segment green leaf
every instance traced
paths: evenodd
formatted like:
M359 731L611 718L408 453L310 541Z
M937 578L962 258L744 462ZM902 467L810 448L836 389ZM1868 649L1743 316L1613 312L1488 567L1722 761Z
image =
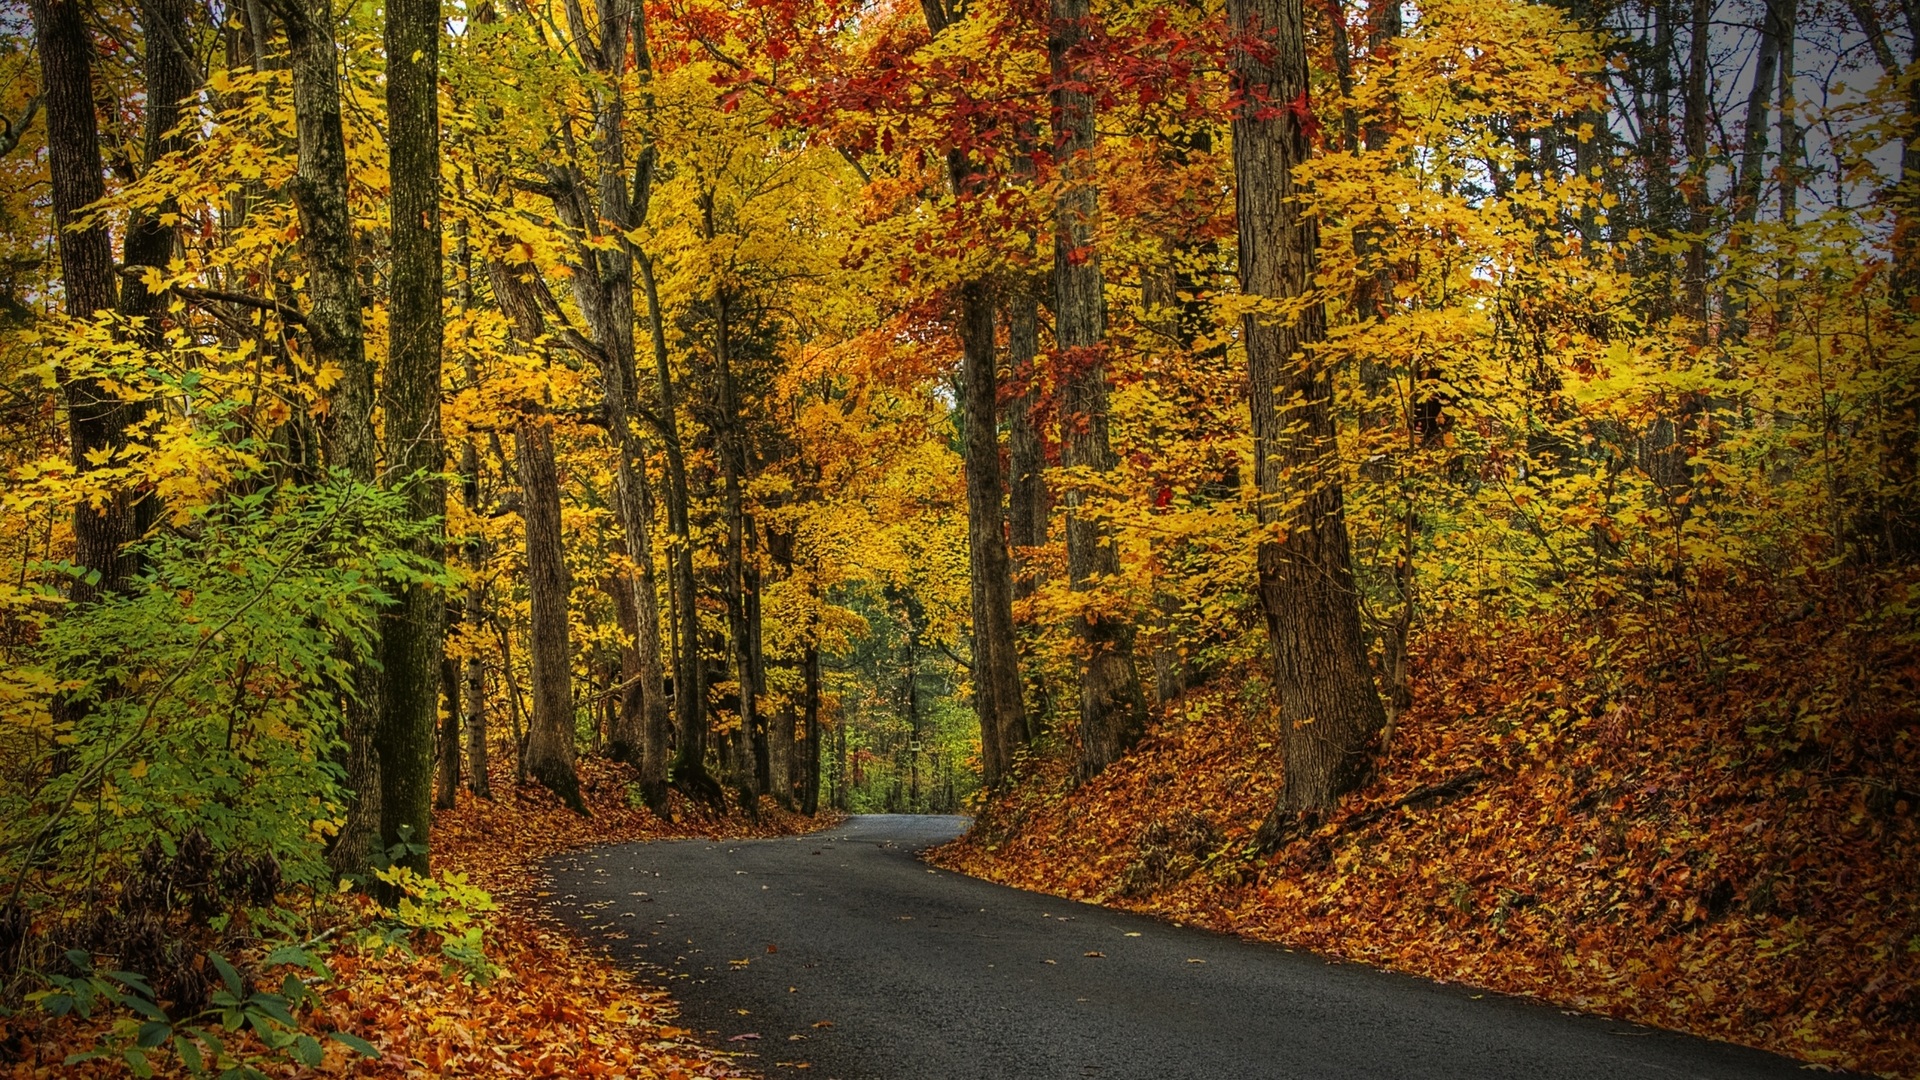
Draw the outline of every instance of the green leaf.
M140 1026L136 1039L136 1045L142 1048L152 1048L158 1046L173 1035L172 1025L164 1021L150 1021Z
M285 1000L278 995L266 994L256 994L248 1001L248 1012L257 1015L262 1014L286 1026L296 1026L296 1022L292 1015ZM255 1020L254 1026L257 1030L261 1025Z
M205 1074L205 1064L197 1044L192 1038L182 1034L176 1034L173 1039L173 1047L176 1054L186 1066L189 1072L197 1078Z
M303 1064L309 1067L318 1067L322 1062L324 1054L321 1044L310 1035L302 1033L295 1040L292 1047L293 1056Z
M343 1031L331 1032L329 1037L361 1055L371 1059L379 1059L381 1055L380 1051L369 1042L359 1036Z
M106 973L107 977L116 981L140 993L150 1000L155 999L157 995L145 978L137 973L122 971L113 971Z
M244 983L238 972L223 956L215 952L209 952L206 956L215 967L229 992L238 998L245 993Z
M123 1058L135 1076L146 1080L154 1075L154 1070L145 1054L139 1049L128 1048L123 1054Z

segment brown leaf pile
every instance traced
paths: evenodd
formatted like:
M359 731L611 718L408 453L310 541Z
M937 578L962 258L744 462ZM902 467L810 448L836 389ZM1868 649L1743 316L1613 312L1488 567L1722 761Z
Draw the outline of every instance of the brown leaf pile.
M486 986L464 982L427 949L417 958L392 950L379 957L348 945L327 958L337 977L322 989L329 1027L356 1033L382 1049L380 1061L363 1060L331 1045L320 1074L371 1077L625 1077L670 1080L747 1075L724 1054L696 1043L691 1032L675 1025L675 1008L666 990L642 984L544 917L537 906L543 858L585 845L673 838L719 839L800 833L829 823L763 807L754 821L742 814L702 815L676 795L672 824L628 804L626 770L591 757L580 762L582 791L594 816L582 819L538 787L516 787L509 770L492 776L497 801L485 802L461 794L457 808L437 814L432 835L434 870L465 873L500 903L486 938L487 956L504 971ZM103 1024L45 1023L24 1014L13 1036L13 1063L2 1075L16 1078L124 1076L127 1068L116 1060L68 1067L60 1063L75 1050L91 1049ZM352 905L340 911L343 929L372 914L370 906ZM185 1075L169 1054L154 1055L162 1075ZM279 1075L309 1075L312 1071L282 1066Z
M1177 703L1134 753L1075 790L1064 761L1045 761L1025 785L986 810L975 832L934 855L939 864L1010 884L1135 910L1339 957L1755 1046L1835 1067L1920 1076L1920 744L1916 731L1920 662L1891 635L1840 631L1818 610L1784 623L1745 609L1723 612L1727 625L1755 628L1716 670L1671 657L1625 673L1600 694L1582 635L1567 626L1430 634L1418 658L1416 699L1375 782L1267 856L1255 851L1254 831L1274 801L1279 770L1276 722L1227 695L1254 675L1243 671Z

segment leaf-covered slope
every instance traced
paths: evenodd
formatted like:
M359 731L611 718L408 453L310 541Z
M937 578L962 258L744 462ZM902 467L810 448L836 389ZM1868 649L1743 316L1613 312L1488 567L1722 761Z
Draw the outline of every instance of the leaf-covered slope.
M1075 790L1063 762L1040 761L1024 785L986 810L975 833L937 853L936 862L981 876L1441 979L1454 980L1882 1074L1920 1075L1920 749L1913 740L1915 657L1864 625L1837 633L1827 612L1805 612L1785 623L1748 610L1722 612L1724 625L1756 628L1715 665L1683 657L1595 679L1575 628L1511 628L1502 635L1430 635L1418 659L1416 698L1375 781L1318 825L1259 855L1253 834L1276 794L1276 722L1233 699L1264 700L1243 670L1175 704L1136 752Z

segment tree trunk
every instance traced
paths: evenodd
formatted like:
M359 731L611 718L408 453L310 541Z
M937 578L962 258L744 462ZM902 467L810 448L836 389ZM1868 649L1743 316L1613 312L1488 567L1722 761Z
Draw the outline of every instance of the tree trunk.
M1043 547L1048 539L1049 498L1044 475L1045 463L1043 439L1034 414L1039 402L1038 341L1038 300L1024 289L1008 303L1010 377L1023 389L1009 404L1009 540L1014 552ZM1017 601L1033 595L1040 583L1040 575L1029 559L1016 555L1011 597Z
M361 310L361 284L356 270L347 199L347 174L332 6L329 0L266 0L285 28L290 58L297 143L296 175L288 185L300 222L299 247L307 270L306 320L308 359L316 369L330 365L342 373L330 396L320 435L327 464L345 470L353 480L367 485L374 481L376 452L372 421L375 387L373 366L366 360ZM381 694L378 668L355 657L355 692L346 705L344 768L349 797L346 820L329 853L330 863L342 874L363 874L371 864L382 832L380 757L376 742L376 721Z
M1284 725L1285 787L1270 826L1286 812L1324 809L1362 782L1370 766L1373 743L1386 719L1370 673L1351 570L1331 410L1331 381L1311 348L1324 337L1324 309L1315 301L1289 324L1249 315L1242 325L1248 356L1259 521L1267 528L1258 550L1259 590L1271 637L1278 700ZM1248 296L1293 301L1312 290L1318 229L1297 203L1292 170L1311 153L1308 137L1290 103L1303 99L1309 84L1302 0L1231 0L1228 13L1235 42L1232 74L1245 102L1233 118L1241 289Z
M1780 18L1782 0L1769 0L1764 4L1754 77L1745 104L1742 151L1736 178L1733 205L1733 219L1736 225L1750 225L1756 218L1760 200L1768 138L1768 115L1781 55Z
M817 573L810 573L809 583L810 609L808 629L802 656L804 687L804 713L805 725L802 786L800 798L802 812L811 817L818 812L821 781L822 738L820 710L821 700L821 676L818 643L819 625L818 614L820 599Z
M30 7L41 65L41 94L45 101L48 165L66 314L77 320L91 320L96 312L115 308L116 285L109 225L101 219L85 229L72 228L85 207L104 196L104 186L91 63L96 48L87 26L88 14L81 0L32 0ZM73 520L75 562L98 578L77 577L71 588L71 601L77 606L122 589L135 567L126 547L137 538L135 510L127 492L118 492L98 510L85 501L76 505ZM91 373L59 373L67 402L71 463L78 473L95 469L89 454L111 453L125 446L138 406L122 399Z
M724 287L714 290L713 301L716 313L714 356L717 369L719 430L715 432L722 473L722 495L726 526L726 600L728 608L731 663L737 692L737 727L733 734L732 783L740 795L743 807L750 807L757 794L757 728L756 675L752 661L746 534L748 527L744 506L743 475L746 464L742 419L732 373L729 297Z
M651 260L643 256L638 259L648 311L657 387L660 432L667 463L670 585L675 604L682 615L677 624L674 673L677 743L670 773L671 781L692 797L717 810L725 806L722 792L705 768L707 737L704 677L696 612L697 583L694 572L690 526L690 486L678 427L676 395L666 345L663 313Z
M528 775L552 791L577 813L586 814L575 770L574 723L570 664L569 575L564 559L560 491L550 423L528 417L516 425L515 440L521 486L531 618L529 649L533 704L525 756Z
M1689 210L1688 230L1691 235L1685 256L1687 315L1696 322L1696 340L1704 343L1708 337L1707 247L1705 237L1710 221L1710 206L1707 189L1710 163L1707 156L1709 119L1710 31L1714 0L1693 0L1691 9L1689 58L1684 91L1684 142L1689 165L1683 193Z
M461 769L461 730L462 712L460 663L458 659L443 654L441 665L439 727L435 750L437 767L437 778L434 808L449 810L456 808ZM454 625L461 621L462 615L459 602L449 602L446 625Z
M1780 216L1783 223L1791 226L1796 220L1800 161L1803 155L1803 139L1796 117L1796 52L1799 8L1797 0L1775 0L1770 6L1777 15L1779 39L1779 86L1777 94L1779 105L1778 123L1780 146Z
M188 7L180 0L141 0L140 17L145 33L145 72L144 164L149 170L158 159L185 148L185 138L174 132L181 119L181 103L195 88L195 74L185 48L190 36ZM174 253L176 226L166 219L177 214L177 200L167 199L155 208L133 211L127 224L123 260L128 270L149 267L165 271ZM121 285L120 313L127 318L145 320L137 335L142 347L151 352L162 352L166 345L162 324L167 299L147 289L141 274L128 273ZM133 502L130 528L134 538L145 534L159 515L159 496L150 494ZM146 414L145 404L126 404L127 422L133 424Z
M1108 439L1108 389L1102 352L1105 327L1104 285L1095 237L1098 202L1094 161L1093 101L1077 54L1085 40L1089 15L1088 0L1052 0L1050 40L1055 160L1064 183L1056 204L1053 281L1056 343L1061 356L1062 463L1066 466L1104 474L1117 464ZM1080 675L1080 776L1092 777L1125 752L1145 730L1145 707L1133 661L1131 628L1116 617L1083 610L1076 623L1085 655ZM1110 536L1078 510L1085 495L1078 487L1067 490L1067 546L1069 577L1075 592L1097 589L1104 579L1118 573L1118 557Z
M388 470L405 495L408 515L417 523L445 519L445 488L437 476L444 464L440 411L444 279L440 215L440 154L437 77L441 14L438 0L386 0L385 42L391 201L389 347L382 397ZM437 713L436 687L444 644L444 600L425 584L404 584L382 619L379 740L383 841L392 846L404 832L424 848L431 821L432 759ZM413 541L417 554L432 558L443 554L433 536ZM423 851L406 861L425 874L427 859Z
M1008 775L1015 752L1027 745L1028 735L1012 616L1012 583L1002 502L992 308L983 283L971 280L960 287L965 455L972 609L975 710L982 729L983 781L989 789L998 787Z

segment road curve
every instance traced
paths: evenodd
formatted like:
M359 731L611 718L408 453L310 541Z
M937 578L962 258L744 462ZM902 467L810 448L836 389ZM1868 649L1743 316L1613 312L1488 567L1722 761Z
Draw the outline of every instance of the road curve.
M1513 998L1434 983L1010 888L927 867L912 853L960 833L963 817L863 816L832 830L800 838L724 843L681 841L607 847L552 860L553 911L588 939L604 942L618 961L670 979L687 1024L729 1050L745 1050L768 1075L845 1080L937 1080L1247 1078L1435 1078L1543 1080L1799 1077L1797 1063L1752 1050L1585 1016Z

